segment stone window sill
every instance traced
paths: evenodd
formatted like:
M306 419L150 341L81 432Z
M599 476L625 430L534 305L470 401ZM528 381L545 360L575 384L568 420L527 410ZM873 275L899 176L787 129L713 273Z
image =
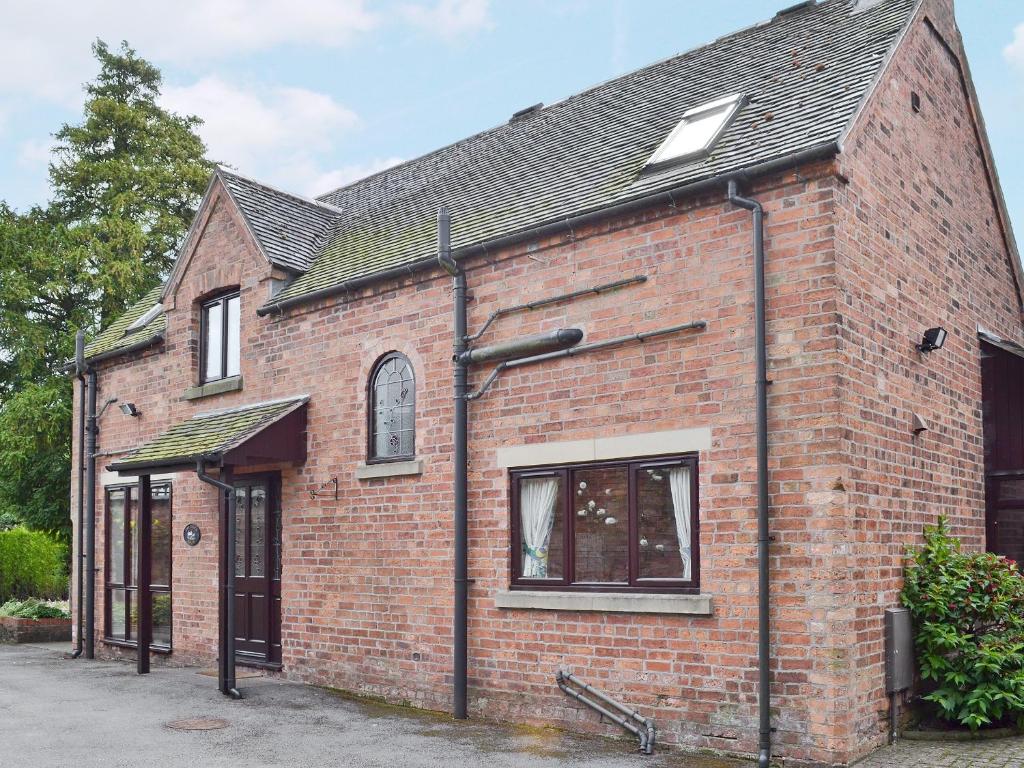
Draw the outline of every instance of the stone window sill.
M361 462L356 466L355 477L359 480L366 480L407 476L417 476L423 473L423 459L412 459L412 460L369 464Z
M236 376L214 381L187 389L182 396L182 400L193 400L239 390L243 389L243 380L241 376Z
M534 590L509 590L496 593L496 606L501 609L554 610L592 612L641 613L712 616L711 596L704 594L654 594L632 593L604 593Z

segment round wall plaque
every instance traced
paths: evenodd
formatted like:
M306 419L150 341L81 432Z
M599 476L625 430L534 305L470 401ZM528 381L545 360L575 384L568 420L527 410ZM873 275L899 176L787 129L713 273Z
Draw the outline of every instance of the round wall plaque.
M185 542L190 546L195 546L201 539L201 530L196 524L192 523L186 525L183 531L183 537Z

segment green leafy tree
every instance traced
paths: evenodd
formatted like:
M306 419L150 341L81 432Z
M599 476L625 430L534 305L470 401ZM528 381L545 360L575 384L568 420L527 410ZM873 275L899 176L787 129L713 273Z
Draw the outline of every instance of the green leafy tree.
M162 75L124 42L116 52L99 40L92 46L101 71L87 86L83 121L59 128L50 175L55 198L50 206L19 214L0 202L0 529L19 523L55 533L66 541L70 531L69 500L72 386L63 365L72 357L75 329L95 330L107 324L166 275L213 169L197 131L199 119L172 114L158 105Z
M96 79L87 85L83 121L78 125L65 124L55 135L57 142L49 172L55 193L54 208L80 244L88 245L99 305L99 321L104 325L156 284L167 273L214 166L205 157L205 146L195 131L202 121L193 116L180 117L158 106L162 75L156 67L141 57L125 42L114 52L103 41L95 41L92 51L102 67Z

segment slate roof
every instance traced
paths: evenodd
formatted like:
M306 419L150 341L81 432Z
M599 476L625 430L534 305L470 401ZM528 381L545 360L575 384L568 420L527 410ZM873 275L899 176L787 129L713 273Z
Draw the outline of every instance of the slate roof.
M166 316L162 312L141 328L126 334L126 329L137 319L141 317L160 300L163 284L150 291L89 343L85 346L85 355L88 360L101 355L105 356L127 348L157 341L166 330Z
M307 396L261 403L196 415L180 423L111 465L112 470L165 466L175 466L194 463L200 458L215 459L247 441L261 431L302 406L309 400Z
M292 272L305 272L310 268L313 258L333 221L339 218L340 212L325 203L310 200L278 190L219 167L217 172L267 257L272 263Z
M437 205L450 206L454 250L697 181L838 141L915 7L915 0L886 0L857 11L857 0L826 0L794 10L701 47L597 86L545 108L319 197L342 211L307 271L275 297L274 303L400 265L423 260L435 252ZM647 160L688 109L731 93L744 93L749 100L706 159L652 173L643 172Z

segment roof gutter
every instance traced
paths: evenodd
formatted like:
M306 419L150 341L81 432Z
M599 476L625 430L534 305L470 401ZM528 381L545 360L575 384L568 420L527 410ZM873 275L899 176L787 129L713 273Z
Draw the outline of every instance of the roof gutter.
M90 365L123 355L138 351L164 341L166 335L162 332L146 338L123 347L119 347L93 356L85 358L85 363ZM68 366L67 370L73 370L73 366Z
M578 215L549 222L479 243L452 250L450 255L460 259L517 244L529 240L540 239L566 230L570 231L603 218L626 214L662 203L675 204L681 196L688 196L726 187L730 180L748 179L834 156L839 152L838 142L832 141L721 175L689 183L613 205L594 209ZM380 281L411 275L438 266L438 257L434 255L396 267L351 279L334 285L265 305L257 309L257 315L280 314L291 308L352 291Z

